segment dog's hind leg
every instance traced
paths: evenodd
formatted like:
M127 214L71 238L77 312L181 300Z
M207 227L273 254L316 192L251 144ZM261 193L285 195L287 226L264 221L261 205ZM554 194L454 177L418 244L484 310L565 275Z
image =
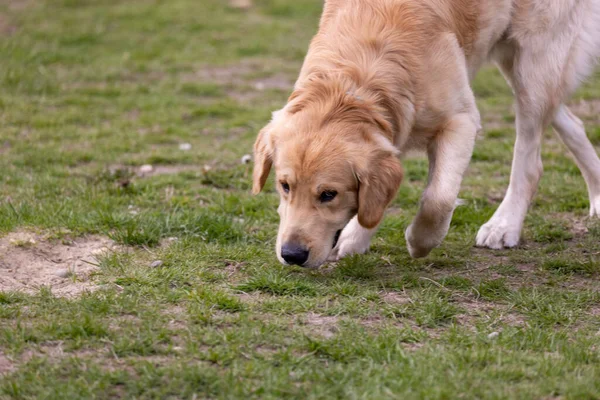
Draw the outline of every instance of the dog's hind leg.
M595 216L600 217L600 159L593 146L586 135L582 121L578 118L563 104L559 109L555 116L552 124L555 130L573 155L587 185L590 202L590 216Z
M429 145L428 153L430 165L429 170L429 182L423 194L419 210L413 221L406 231L405 235L409 252L412 257L425 257L430 251L441 243L448 231L463 177L471 157L476 135L479 128L479 117L478 112L476 116L469 114L461 114L453 116L445 128Z
M562 79L568 62L569 46L558 47L550 51L543 45L516 49L508 46L500 50L498 64L511 86L516 98L516 124L517 136L515 144L509 187L504 199L490 220L480 228L476 238L477 246L499 249L514 247L519 243L523 222L532 199L537 190L538 184L542 174L541 146L543 130L551 121L556 111L564 98L567 85Z
M516 3L515 18L511 27L509 39L496 45L493 55L515 94L517 110L517 136L509 187L505 198L493 216L477 233L476 245L498 249L517 245L525 216L540 179L542 168L540 153L542 133L543 129L552 122L562 139L573 153L584 176L589 189L592 215L599 214L600 200L600 163L593 147L587 139L581 122L562 105L565 99L592 70L600 54L600 1L583 2L570 0L558 2L544 1L545 7L540 7L539 12L527 14L528 2Z
M530 203L535 193L542 174L541 143L543 128L542 118L530 116L522 109L517 112L517 139L515 144L510 183L505 198L490 220L480 228L476 238L476 245L496 249L501 249L505 247L514 247L519 243L523 222Z

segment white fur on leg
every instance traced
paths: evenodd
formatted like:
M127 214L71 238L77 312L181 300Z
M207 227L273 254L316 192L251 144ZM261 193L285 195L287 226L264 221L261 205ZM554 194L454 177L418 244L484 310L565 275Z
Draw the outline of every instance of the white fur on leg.
M476 245L480 247L486 247L494 249L510 248L518 245L523 222L531 201L537 189L538 183L541 177L543 168L541 158L541 140L543 129L542 122L543 118L537 118L524 111L522 108L517 108L517 137L515 145L509 186L505 198L490 220L479 229L476 239Z
M347 225L343 230L336 246L332 251L329 257L328 261L337 261L348 255L365 253L369 248L371 239L376 232L378 228L368 229L361 226L356 215Z
M574 156L577 164L587 184L590 202L590 217L600 217L600 159L593 146L586 135L584 126L580 119L573 115L567 107L563 105L559 109L553 121L553 126L561 139L569 149Z
M418 212L414 219L405 232L405 237L409 253L413 258L426 257L434 247L439 246L448 232L454 209L463 202L457 198L464 173L468 166L479 124L479 116L477 112L470 114L457 114L448 122L443 132L440 132L430 147L428 153L430 164L430 172L428 185L424 192Z
M507 195L491 219L479 229L476 238L476 246L483 247L494 249L512 248L518 245L525 215L541 174L541 167L538 176L531 181L523 182L526 177L520 174L513 173ZM515 195L512 189L515 186L528 189L521 191L522 195ZM514 166L512 171L518 171ZM536 169L530 165L531 169ZM534 164L537 161L532 160Z
M595 197L595 198L591 200L590 211L590 217L595 217L600 218L600 195L599 195Z
M449 228L451 218L448 218L447 221L442 228L438 227L435 229L425 228L424 230L422 225L411 224L405 231L405 237L407 245L407 249L411 257L416 258L426 257L431 251L431 250L440 245L447 233Z
M448 214L445 221L438 225L436 230L426 225L422 225L416 226L414 223L408 226L405 232L405 237L409 254L414 258L421 258L427 256L431 251L431 250L440 245L448 232L451 220L452 214ZM463 199L456 199L455 201L454 208L467 204Z
M480 247L487 247L493 249L511 248L518 245L522 228L522 220L519 218L511 218L510 213L508 217L503 213L499 213L497 212L487 223L482 226L478 232L476 239L476 245Z

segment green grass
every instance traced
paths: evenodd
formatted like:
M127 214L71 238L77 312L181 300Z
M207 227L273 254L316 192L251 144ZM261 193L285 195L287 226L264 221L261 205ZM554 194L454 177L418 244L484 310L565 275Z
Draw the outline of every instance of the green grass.
M493 251L473 248L475 233L499 204L508 182L514 135L511 93L496 70L484 68L474 85L487 134L479 140L460 195L467 203L457 209L447 240L425 260L412 260L406 252L403 232L414 214L427 177L427 163L422 157L405 160L406 178L368 254L351 257L313 272L280 266L274 255L277 197L270 181L261 196L250 195L251 165L239 163L242 156L251 152L256 133L288 96L321 12L321 0L259 0L247 11L216 0L149 0L107 1L41 0L0 2L0 236L19 231L34 231L49 246L96 235L110 238L121 246L99 258L97 271L89 278L97 289L74 297L60 297L48 286L32 292L0 291L0 398L30 399L123 398L296 398L300 399L459 398L600 398L600 290L600 224L587 218L588 201L585 185L573 161L551 131L546 132L543 154L546 171L524 228L522 245L513 250ZM599 102L600 77L597 73L575 96L575 101ZM595 145L600 143L598 115L580 114ZM39 243L15 242L20 251L44 254ZM156 171L143 177L138 168L151 163ZM8 263L0 254L0 275ZM190 143L191 150L180 150L182 143Z

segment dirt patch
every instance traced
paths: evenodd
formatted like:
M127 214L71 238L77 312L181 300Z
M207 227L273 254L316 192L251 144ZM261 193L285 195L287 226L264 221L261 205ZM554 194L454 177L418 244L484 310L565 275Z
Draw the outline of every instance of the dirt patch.
M42 287L50 287L54 295L64 297L76 296L85 291L93 290L95 286L90 281L90 277L97 268L97 257L109 251L114 248L114 243L107 238L96 236L90 236L70 241L50 241L40 235L24 231L11 233L4 237L0 238L0 291L21 291L32 294L36 292Z
M314 313L306 314L303 320L305 324L309 329L310 332L319 336L326 338L331 338L337 333L337 329L338 317L334 316L326 316Z
M526 321L524 317L514 312L511 308L507 306L471 298L465 296L455 297L455 302L464 312L457 315L456 320L459 325L475 329L476 323L482 320L486 321L489 326L496 326L500 324L504 324L508 326L526 326Z
M577 116L583 120L591 121L600 122L600 99L596 99L586 100L581 99L581 100L569 104L570 110Z
M252 8L253 4L253 0L229 0L229 7L233 7L231 8L246 10Z
M10 23L8 18L0 13L0 35L3 36L10 36L16 32L17 28L16 26Z
M225 266L224 270L228 275L230 277L235 274L236 274L242 270L246 264L246 262L239 262L226 260L225 262Z
M486 138L485 134L490 131L501 130L514 127L515 123L505 121L500 118L494 118L490 117L489 119L485 120L482 124L482 138Z
M193 73L182 76L182 81L193 82L199 81L215 83L224 87L228 96L242 103L251 101L260 96L262 91L273 90L291 92L293 88L293 78L297 73L296 68L292 69L286 68L289 73L275 72L268 76L259 77L251 76L265 70L265 60L249 60L232 65L216 67L212 66L203 68ZM273 67L269 61L270 71Z
M280 90L291 91L293 83L288 77L282 74L277 74L263 79L253 80L253 87L260 91L270 89L275 89Z
M389 292L382 294L382 300L387 303L398 305L408 304L412 301L408 295L396 292Z
M196 165L179 164L159 165L143 165L139 167L128 166L120 164L116 164L108 167L108 171L115 176L134 177L150 177L160 175L171 175L186 172L203 172L202 168Z
M262 70L262 63L249 61L223 66L206 66L192 73L182 76L182 81L193 82L198 80L220 84L227 84L246 83L246 80L241 79L243 76Z
M552 217L560 219L564 222L564 226L568 227L570 232L576 237L583 236L587 234L589 230L587 226L589 219L588 217L580 217L576 216L572 213L566 213L557 213L551 214Z
M15 368L14 364L2 353L0 351L0 376L4 375L5 374L11 373Z
M162 355L136 356L122 357L117 358L105 348L82 348L75 350L64 350L62 341L51 341L35 345L25 350L12 362L7 358L8 369L2 370L3 355L0 352L0 378L4 374L14 373L19 367L32 361L41 360L45 360L54 365L58 365L66 360L71 358L79 360L84 365L95 365L108 372L123 371L132 375L136 375L136 367L142 363L147 363L158 367L168 365L178 360L183 349L179 347L167 348L166 346L163 351L168 352L172 351L176 354ZM194 365L198 365L202 361L194 360Z
M171 175L180 173L185 172L196 172L200 173L201 169L197 166L193 165L158 165L156 166L152 166L152 170L148 171L142 171L140 169L136 172L138 176L143 177L148 177L160 175Z
M32 1L28 0L5 0L0 3L7 5L9 9L14 11L18 11L33 7Z
M65 352L63 348L63 341L49 341L35 346L23 352L18 363L22 364L26 363L35 358L47 358L55 361L70 356L82 358L83 357L96 357L100 355L102 351L87 349L82 349L72 352Z

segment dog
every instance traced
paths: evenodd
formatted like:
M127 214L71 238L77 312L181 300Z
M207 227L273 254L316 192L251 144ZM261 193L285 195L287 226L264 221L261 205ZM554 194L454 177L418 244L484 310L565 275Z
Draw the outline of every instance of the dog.
M259 133L254 147L253 193L261 192L273 165L276 171L276 186L280 196L278 211L281 219L275 249L280 262L313 268L348 255L367 252L371 240L403 178L401 156L411 150L426 151L429 161L429 177L417 214L404 233L411 257L424 257L443 240L448 231L463 176L469 163L477 134L481 130L480 117L470 84L480 67L489 60L495 62L513 90L516 104L516 139L510 182L505 198L490 220L479 229L475 245L495 249L510 248L518 245L523 222L542 173L541 144L543 130L551 124L577 162L588 187L591 216L600 217L600 159L586 135L583 124L565 105L566 99L591 72L600 55L600 0L326 0L319 24L288 102Z

